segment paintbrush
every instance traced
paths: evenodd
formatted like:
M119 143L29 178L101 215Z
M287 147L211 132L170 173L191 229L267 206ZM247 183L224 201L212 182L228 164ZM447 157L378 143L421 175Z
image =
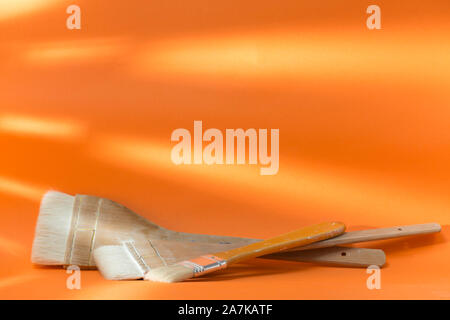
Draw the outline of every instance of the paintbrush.
M77 265L81 268L89 268L96 267L92 252L99 246L116 245L132 240L136 243L144 243L153 242L163 254L168 263L174 263L178 261L172 253L174 247L189 244L196 243L195 248L203 249L200 255L208 252L212 249L220 251L234 248L259 241L254 239L184 233L172 231L159 226L138 215L120 204L107 199L83 195L73 196L58 192L50 191L44 195L41 204L32 251L32 262L37 264L50 265ZM350 243L368 241L439 232L441 228L437 223L347 232L340 236L299 248L298 250L308 249L319 247L323 248ZM279 259L294 261L305 261L358 266L364 266L371 261L368 257L380 260L381 252L376 253L362 249L357 251L346 248L346 252L336 248L334 252L324 251L322 257L320 250L313 254L306 255L299 251L294 254L280 253L270 256ZM171 244L162 245L164 240L170 240ZM345 255L338 259L339 252ZM215 249L210 247L216 245Z
M186 260L190 260L209 253L219 251L230 246L219 244L209 244L200 246L196 244L181 242L175 242L164 240L159 240L140 243L132 241L123 242L121 245L105 246L97 248L94 252L94 258L98 269L104 277L109 280L125 280L142 279L146 273L152 269L177 263ZM332 247L300 251L285 251L259 257L259 258L289 261L311 262L334 266L357 267L367 267L373 265L381 267L385 264L386 259L384 250L346 247Z
M227 268L229 265L260 256L274 253L334 237L345 232L345 225L338 222L328 222L302 228L297 230L265 240L230 250L203 255L193 259L183 261L172 265L151 269L144 275L144 279L153 281L164 282L177 282L201 276Z

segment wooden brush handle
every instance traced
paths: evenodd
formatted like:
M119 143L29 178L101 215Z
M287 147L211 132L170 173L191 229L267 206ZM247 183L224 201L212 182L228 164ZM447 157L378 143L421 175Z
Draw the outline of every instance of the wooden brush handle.
M217 257L226 260L227 264L239 262L239 261L277 252L312 243L318 241L331 238L341 234L345 231L345 225L338 222L328 222L310 226L272 238L259 242L226 251L221 252L214 254Z
M380 240L414 235L434 233L441 231L441 226L436 223L430 223L426 224L421 224L386 228L372 229L348 232L334 238L325 240L300 247L289 251L296 251L313 249L331 247L339 245L370 241Z
M350 267L367 267L373 265L379 266L380 267L384 265L386 261L386 257L384 251L379 249L354 248L350 247L331 247L327 248L316 249L301 251L294 251L282 252L266 255L258 258L288 261L305 262L311 262L328 265Z

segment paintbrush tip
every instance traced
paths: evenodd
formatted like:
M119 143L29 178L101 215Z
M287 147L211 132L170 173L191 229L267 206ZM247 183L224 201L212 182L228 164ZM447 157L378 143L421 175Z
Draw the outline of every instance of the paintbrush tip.
M72 215L75 197L64 193L53 191L48 191L43 197L41 201L40 209L33 242L31 260L33 263L47 265L59 265L64 264L68 238L71 226Z
M194 271L192 267L187 266L180 264L176 264L168 266L152 269L145 274L144 280L148 280L152 281L170 283L177 282L186 280L194 277Z

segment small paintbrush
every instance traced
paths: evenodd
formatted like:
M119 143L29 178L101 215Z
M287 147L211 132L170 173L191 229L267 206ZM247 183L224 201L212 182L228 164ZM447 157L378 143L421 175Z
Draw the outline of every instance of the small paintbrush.
M144 275L144 279L153 281L164 282L176 282L181 281L211 273L228 267L229 265L260 256L275 253L295 247L305 245L337 236L345 231L345 225L338 222L328 222L302 228L298 230L245 246L225 251L204 255L172 265L151 269Z

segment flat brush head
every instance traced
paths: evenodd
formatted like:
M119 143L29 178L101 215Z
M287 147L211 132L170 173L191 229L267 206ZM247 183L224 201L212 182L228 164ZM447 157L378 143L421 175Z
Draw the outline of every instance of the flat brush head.
M152 269L145 274L144 280L148 280L152 281L169 283L183 281L191 278L195 275L194 271L192 267L181 264L175 264L169 266Z
M96 265L103 277L109 280L120 280L143 279L145 271L127 247L126 245L113 245L111 246L104 246L97 248L94 252L94 257Z
M36 264L51 265L60 265L64 264L68 238L70 230L75 197L62 193L53 191L49 191L42 198L32 249L31 261Z

